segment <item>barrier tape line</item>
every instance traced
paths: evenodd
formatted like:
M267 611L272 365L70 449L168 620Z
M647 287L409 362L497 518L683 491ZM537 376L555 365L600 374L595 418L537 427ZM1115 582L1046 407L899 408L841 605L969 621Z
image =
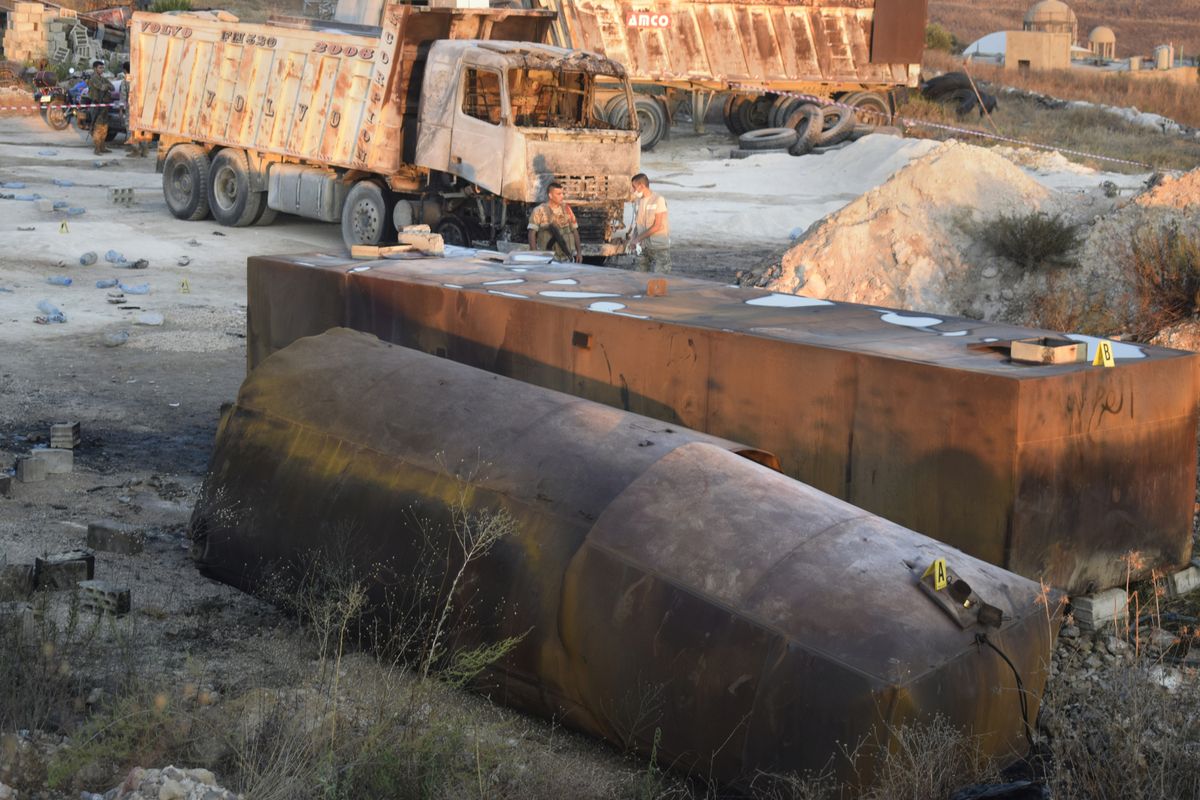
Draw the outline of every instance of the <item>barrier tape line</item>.
M1139 167L1152 171L1173 172L1150 164L1039 143L968 128L897 116L895 120L912 127L925 127L984 138L1014 144L1109 162ZM831 106L857 111L856 107L812 95L787 91L772 91L771 94L787 96L812 102L822 106ZM731 88L745 91L764 92L761 88L743 84L731 84Z
M107 107L111 108L124 107L124 103L92 104L70 104L48 103L29 106L0 106L0 111L19 110L31 110L36 111L46 108L59 108L63 109L82 108L90 108Z

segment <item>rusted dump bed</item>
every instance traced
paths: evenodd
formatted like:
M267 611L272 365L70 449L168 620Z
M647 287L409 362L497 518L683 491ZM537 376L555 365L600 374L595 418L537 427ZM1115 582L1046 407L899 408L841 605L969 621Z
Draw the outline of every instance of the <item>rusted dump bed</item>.
M858 86L916 85L924 46L925 0L810 0L804 3L781 0L751 0L747 2L692 0L660 0L649 5L631 0L534 0L534 5L555 10L559 14L550 34L555 44L599 53L625 65L632 80L721 90L736 82L777 90L809 88L812 84Z
M249 259L248 359L251 366L294 339L340 325L509 376L759 447L779 455L784 472L836 497L1015 572L1076 592L1125 582L1125 553L1139 551L1146 568L1185 563L1190 553L1196 469L1198 354L1116 343L1116 368L1091 367L1089 363L1040 366L1014 363L988 339L1030 338L1043 332L959 319L922 319L911 313L800 298L670 276L667 297L645 298L646 276L615 269L566 265L508 267L476 257L379 262L358 273L364 262L312 256Z
M1056 596L1043 599L1036 584L873 516L736 454L737 444L388 344L356 331L336 330L294 342L251 372L223 421L191 530L203 572L251 591L263 589L269 566L320 565L326 557L370 582L375 602L393 601L395 615L441 606L420 587L445 587L461 561L450 522L504 510L516 523L515 531L469 568L454 599L455 617L477 622L456 630L450 651L523 634L520 644L484 679L494 697L648 752L659 729L658 762L728 780L753 777L758 770L822 769L843 744L854 744L935 712L979 737L985 751L1006 761L1024 750L1018 689L1012 671L994 651L976 645L975 634L986 633L1020 671L1035 716L1058 620ZM938 557L1004 616L1000 627L982 627L972 612L961 624L918 585L922 571Z
M130 27L131 70L134 78L130 100L130 129L343 167L369 170L387 176L401 171L407 136L415 136L418 92L420 75L414 75L414 66L423 63L422 45L438 39L508 39L538 41L550 20L545 11L433 8L389 4L381 28L306 21L269 25L217 21L190 15L135 14Z

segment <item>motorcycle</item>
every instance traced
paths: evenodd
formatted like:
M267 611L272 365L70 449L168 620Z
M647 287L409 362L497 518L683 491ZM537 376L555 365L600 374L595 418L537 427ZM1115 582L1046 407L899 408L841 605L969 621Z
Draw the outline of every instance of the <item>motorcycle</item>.
M88 106L94 102L87 94L87 82L81 80L68 90L68 96L73 107L69 122L85 140L90 138L96 109ZM114 89L107 101L111 104L108 116L108 129L106 141L112 141L119 135L127 132L127 115L118 90Z
M74 112L69 106L68 90L57 82L57 77L53 72L45 71L39 71L33 77L33 96L39 107L40 116L49 127L55 130L65 130L70 124L70 119Z

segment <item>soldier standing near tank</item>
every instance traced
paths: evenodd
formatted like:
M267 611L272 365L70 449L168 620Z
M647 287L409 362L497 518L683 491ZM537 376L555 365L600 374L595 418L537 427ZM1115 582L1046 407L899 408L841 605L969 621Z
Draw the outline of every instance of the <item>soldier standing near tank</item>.
M93 69L87 81L87 89L90 102L95 105L92 109L92 135L95 155L110 152L106 144L108 129L109 106L112 102L113 84L104 75L105 61L97 60L92 63Z
M636 269L642 272L667 273L671 271L670 243L667 204L660 194L651 191L648 177L643 172L631 177L631 187L635 199L634 220L626 246L627 252L637 252Z

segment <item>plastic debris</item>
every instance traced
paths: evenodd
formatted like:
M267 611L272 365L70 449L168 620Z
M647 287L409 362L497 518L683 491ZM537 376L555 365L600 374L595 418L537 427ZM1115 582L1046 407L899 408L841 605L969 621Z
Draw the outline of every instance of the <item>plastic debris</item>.
M149 265L148 259L138 259L133 262L128 264L127 263L128 268L136 270L141 269L147 269Z
M46 278L46 282L53 285L64 286L69 286L73 283L71 277L61 276L50 276Z
M129 338L129 333L126 329L112 333L108 333L103 336L103 343L109 347L116 347L125 344Z
M76 216L81 215L85 213L86 209L82 207L72 207L68 208L66 213L70 216Z
M104 289L116 287L120 281L114 277L110 279L104 279L96 281L95 286L99 289Z
M39 150L37 154L41 156L50 156L57 155L57 150L49 149L45 149L43 150Z
M68 207L69 205L68 201L62 200L52 202L53 208L56 210Z
M18 231L25 232L35 231L37 227L33 226L18 226L17 229Z
M125 293L137 295L148 294L150 290L150 284L146 283L134 285L127 285L123 283L118 283L119 288Z
M149 326L161 326L164 322L164 317L161 313L153 312L139 314L135 320L135 324Z
M191 258L187 256L183 256L178 259L177 264L180 266L188 266L191 262Z
M123 264L127 261L124 255L114 250L108 250L104 257L106 261L116 264Z
M42 324L53 323L66 323L66 315L48 300L44 299L38 302L38 309L42 312L42 316L36 317L34 321Z
M0 188L11 189L21 189L26 188L26 184L22 182L15 181L0 183Z
M97 254L93 251L88 251L80 256L79 261L80 264L86 266L96 263L97 259Z
M35 193L31 194L23 194L15 195L13 199L20 201L35 201L41 199L41 195Z
M57 179L57 178L53 180L53 185L61 187L71 187L75 185L73 181L65 179Z

